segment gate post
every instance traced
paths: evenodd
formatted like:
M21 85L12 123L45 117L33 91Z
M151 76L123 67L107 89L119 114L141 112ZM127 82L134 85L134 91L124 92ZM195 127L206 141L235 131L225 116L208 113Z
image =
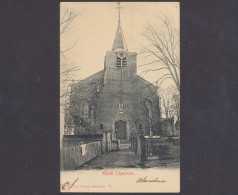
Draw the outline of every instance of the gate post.
M111 134L109 133L107 133L106 138L106 144L107 148L106 146L107 150L107 151L111 151Z
M146 160L147 159L146 150L146 140L144 136L143 135L139 135L141 136L138 136L137 147L137 153L139 157L139 158L142 162Z

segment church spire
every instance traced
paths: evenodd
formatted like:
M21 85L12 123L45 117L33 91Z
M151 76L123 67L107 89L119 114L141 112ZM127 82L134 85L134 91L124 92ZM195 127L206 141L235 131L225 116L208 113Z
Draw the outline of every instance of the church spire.
M113 45L112 50L113 51L117 50L118 49L122 49L127 51L127 48L123 33L121 26L120 13L120 9L123 7L120 7L120 2L118 2L118 7L115 8L118 9L119 17L118 21L118 25L116 34Z

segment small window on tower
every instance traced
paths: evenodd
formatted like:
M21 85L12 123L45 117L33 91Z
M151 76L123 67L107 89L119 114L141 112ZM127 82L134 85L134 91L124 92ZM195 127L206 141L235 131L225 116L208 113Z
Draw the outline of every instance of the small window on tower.
M119 109L124 109L124 105L120 103L119 105Z
M124 105L120 103L119 106L118 113L121 114L124 112Z
M99 84L97 87L97 92L100 92L101 88L101 86Z

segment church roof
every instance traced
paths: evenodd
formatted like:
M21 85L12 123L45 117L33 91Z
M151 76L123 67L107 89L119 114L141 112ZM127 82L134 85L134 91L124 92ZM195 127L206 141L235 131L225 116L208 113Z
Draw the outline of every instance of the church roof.
M150 82L146 80L138 75L136 75L137 78L146 84L147 88L149 86L155 89L156 91L158 88L159 87Z
M127 47L124 37L120 22L119 20L117 30L114 41L112 49L112 51L114 51L118 49L123 49L127 51Z

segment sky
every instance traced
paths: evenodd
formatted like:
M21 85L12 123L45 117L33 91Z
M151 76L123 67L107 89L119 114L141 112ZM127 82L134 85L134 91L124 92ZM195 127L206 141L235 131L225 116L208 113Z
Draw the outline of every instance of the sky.
M61 18L66 8L72 9L77 12L77 16L72 22L69 30L61 36L60 44L62 51L77 42L77 44L71 49L65 52L64 54L67 59L68 63L80 65L80 69L76 74L75 79L83 79L103 69L104 67L104 58L107 51L111 51L118 24L118 17L117 2L62 2L60 5ZM157 25L159 26L162 22L163 17L167 16L170 21L179 34L180 25L179 22L179 2L122 2L120 6L124 8L121 9L121 25L127 45L128 51L140 53L141 45L147 44L141 34L145 29L148 24ZM152 72L142 76L147 80L151 82L157 81L162 72ZM137 58L137 66L138 66L144 63L140 54ZM174 84L171 80L168 79L164 85ZM143 68L138 68L138 75L145 69Z

